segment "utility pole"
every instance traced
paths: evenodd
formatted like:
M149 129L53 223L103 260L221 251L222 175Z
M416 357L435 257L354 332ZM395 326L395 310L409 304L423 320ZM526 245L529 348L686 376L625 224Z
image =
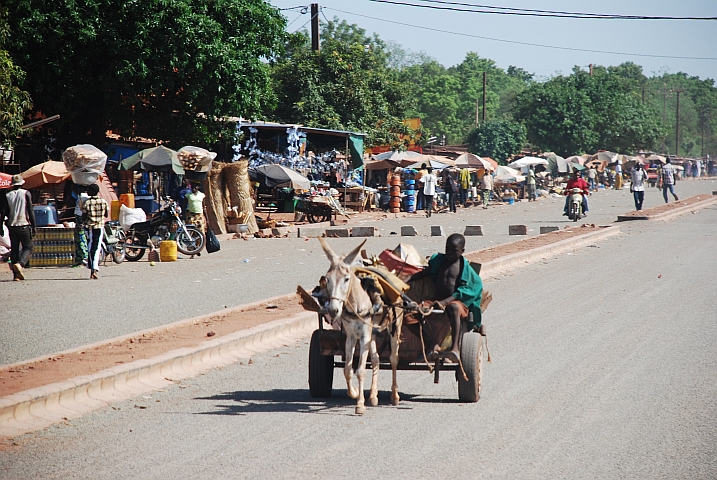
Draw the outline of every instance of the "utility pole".
M593 64L591 64L593 63L589 64L589 75L592 76L593 76Z
M478 127L480 123L480 100L476 100L475 117L475 126Z
M676 138L675 157L679 156L679 140L680 118L680 93L684 92L683 88L682 89L675 90L677 94L676 115Z
M487 72L483 72L483 117L482 119L485 123L486 119L486 109L487 87Z
M320 51L319 40L319 5L316 3L311 3L311 29L312 51Z

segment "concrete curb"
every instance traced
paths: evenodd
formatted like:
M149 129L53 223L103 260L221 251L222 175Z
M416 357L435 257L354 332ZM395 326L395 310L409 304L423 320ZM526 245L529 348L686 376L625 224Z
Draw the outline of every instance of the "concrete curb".
M316 327L317 319L315 312L303 312L290 318L275 321L204 342L197 347L177 349L158 356L107 369L92 375L77 377L64 381L28 390L0 398L0 437L11 437L43 428L62 421L79 417L89 412L118 401L132 398L138 395L196 375L215 367L231 364L260 352L267 351L303 338Z
M487 262L482 265L480 274L482 278L493 278L525 265L581 247L620 233L619 226L609 226L602 228L598 231L580 235L547 245L529 250L513 254ZM467 254L468 255L477 253L481 250Z
M233 363L257 353L267 351L303 338L316 328L317 318L314 312L303 312L290 318L278 320L203 342L197 347L177 349L149 359L145 359L107 369L92 375L77 377L64 381L28 390L0 398L0 437L11 437L46 427L64 420L79 417L89 412L118 401L125 400L199 374L212 368ZM552 244L500 258L482 265L481 277L494 277L529 263L591 243L619 233L619 227L614 226L560 241ZM266 299L126 335L2 367L11 367L60 355L82 351L94 347L172 328L179 325L194 324L218 315L244 310L250 307L293 296L289 294Z
M693 210L704 208L713 204L717 203L717 197L708 199L696 203L677 208L671 211L655 215L644 215L640 216L626 215L621 215L617 217L617 222L641 220L667 220Z

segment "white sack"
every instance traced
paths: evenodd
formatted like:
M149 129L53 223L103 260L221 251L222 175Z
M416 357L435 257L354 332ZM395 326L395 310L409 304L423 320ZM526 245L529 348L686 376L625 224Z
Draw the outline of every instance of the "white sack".
M146 221L146 213L140 208L129 208L123 204L120 207L119 221L121 226L125 231L129 229L133 224Z

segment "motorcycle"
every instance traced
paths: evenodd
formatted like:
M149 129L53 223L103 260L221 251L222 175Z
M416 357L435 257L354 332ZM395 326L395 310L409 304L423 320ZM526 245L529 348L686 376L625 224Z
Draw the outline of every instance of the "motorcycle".
M119 264L123 262L125 258L124 242L125 234L118 221L111 221L104 224L102 241L100 245L101 251L101 257L106 264L107 256L111 256L113 262Z
M138 261L143 257L146 250L157 248L162 240L169 240L173 232L176 240L178 251L185 255L199 255L205 244L205 235L200 229L193 225L185 224L180 217L181 209L177 203L169 197L164 197L165 205L150 220L133 224L128 228L123 244L125 258L129 261Z
M578 188L572 188L569 192L568 217L571 220L575 222L582 218L583 214L582 208L583 198L583 193L582 189Z

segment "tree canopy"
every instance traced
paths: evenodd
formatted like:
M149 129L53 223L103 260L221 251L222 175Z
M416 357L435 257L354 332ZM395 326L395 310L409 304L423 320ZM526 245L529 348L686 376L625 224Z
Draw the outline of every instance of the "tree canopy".
M490 157L502 164L506 164L506 160L512 155L520 153L526 142L526 132L525 128L522 124L511 121L492 121L481 123L479 126L469 133L468 138L469 151L480 156Z
M272 84L276 100L273 108L268 109L266 116L279 121L304 124L305 126L365 132L367 134L366 145L387 145L396 148L404 147L406 143L415 133L403 123L409 105L406 84L401 81L397 71L388 66L389 53L380 39L366 36L364 31L356 26L334 20L322 26L320 52L311 51L308 37L292 40L291 54L277 59L272 68Z
M516 119L523 122L526 127L529 141L537 147L564 155L569 155L605 149L620 152L632 152L642 149L652 149L658 147L664 133L656 111L641 103L639 95L630 88L630 84L621 76L601 68L594 68L593 76L576 68L570 76L559 76L542 83L535 83L517 96L514 114Z
M24 114L32 105L29 93L21 89L25 73L16 66L5 47L9 32L9 26L7 22L7 12L5 8L0 8L0 147L5 146L21 133Z
M59 113L63 117L56 125L60 147L83 142L103 144L106 129L115 129L125 136L139 136L164 140L177 147L187 144L205 144L215 141L222 131L230 129L217 120L226 116L250 116L259 113L262 98L268 95L268 66L262 59L272 58L284 44L286 19L275 8L260 0L216 0L208 3L185 0L90 0L83 2L68 0L8 0L13 35L8 48L15 60L27 73L27 85L35 101L35 110L47 115Z

